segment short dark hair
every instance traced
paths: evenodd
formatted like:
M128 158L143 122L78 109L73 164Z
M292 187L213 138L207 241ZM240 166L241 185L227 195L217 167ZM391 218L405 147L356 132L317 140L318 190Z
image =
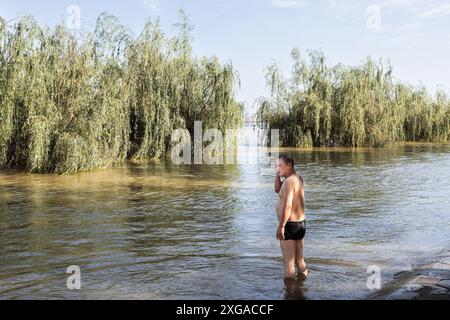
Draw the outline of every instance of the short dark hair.
M294 168L294 160L291 156L284 154L280 155L279 154L279 159L283 160L285 163L286 164L291 164L291 167Z

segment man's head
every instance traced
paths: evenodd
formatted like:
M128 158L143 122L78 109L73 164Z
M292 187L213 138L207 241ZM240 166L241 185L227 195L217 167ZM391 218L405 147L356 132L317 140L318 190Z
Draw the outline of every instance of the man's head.
M280 155L278 160L277 163L277 169L278 175L282 177L286 177L288 175L293 171L294 167L294 161L292 157L287 155Z

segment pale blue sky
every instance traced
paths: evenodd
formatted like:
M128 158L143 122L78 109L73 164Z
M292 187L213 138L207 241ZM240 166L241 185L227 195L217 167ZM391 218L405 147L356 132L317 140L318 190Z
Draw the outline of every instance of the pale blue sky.
M293 47L299 47L303 54L308 49L321 49L330 63L359 64L369 55L373 58L389 58L394 66L394 74L396 78L413 85L423 84L433 93L439 86L450 94L450 1L434 0L382 0L378 1L344 0L152 0L138 0L118 1L96 0L46 1L20 0L10 1L0 0L0 16L10 19L19 14L33 14L41 24L53 25L68 18L67 8L71 5L77 5L81 11L81 28L92 28L97 16L102 12L107 11L119 17L121 22L138 34L148 17L161 17L163 29L169 34L175 34L172 26L177 20L177 8L182 7L190 17L191 23L195 25L193 47L196 55L216 55L223 61L231 60L239 72L242 84L236 98L250 106L258 97L266 94L265 89L264 68L272 62L277 61L285 73L290 72L290 52Z

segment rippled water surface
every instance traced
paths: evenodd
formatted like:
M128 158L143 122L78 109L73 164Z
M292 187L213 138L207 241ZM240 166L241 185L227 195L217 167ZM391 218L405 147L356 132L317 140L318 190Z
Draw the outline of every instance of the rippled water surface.
M376 265L381 268L383 284L391 279L394 273L439 256L450 246L450 146L443 144L407 144L390 149L316 149L308 151L289 149L295 158L297 171L304 176L308 228L305 240L305 253L311 276L304 282L284 283L279 243L274 239L277 223L274 207L277 197L273 190L273 176L255 164L175 166L169 161L132 162L105 171L65 176L28 175L12 171L0 171L0 299L58 299L63 298L86 299L286 299L365 298L372 292L366 288L367 266ZM69 291L66 286L66 268L71 265L81 266L82 290Z

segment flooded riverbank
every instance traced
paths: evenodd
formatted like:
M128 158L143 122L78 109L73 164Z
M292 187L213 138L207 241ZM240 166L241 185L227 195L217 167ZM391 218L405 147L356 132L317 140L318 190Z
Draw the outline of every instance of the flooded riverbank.
M393 148L369 149L336 148L307 150L284 149L295 157L297 171L304 176L308 227L305 243L306 260L310 268L310 276L304 283L284 284L281 255L275 236L277 222L274 207L277 197L273 190L273 176L268 174L271 168L262 168L253 164L176 166L169 161L131 162L103 171L65 176L31 175L10 171L0 171L0 299L56 298L95 299L192 299L204 298L211 299L363 299L373 293L366 286L368 265L381 267L382 284L388 283L395 273L442 254L450 245L448 234L450 226L450 186L450 144L401 144ZM66 286L66 270L72 264L81 268L82 290L69 291Z

